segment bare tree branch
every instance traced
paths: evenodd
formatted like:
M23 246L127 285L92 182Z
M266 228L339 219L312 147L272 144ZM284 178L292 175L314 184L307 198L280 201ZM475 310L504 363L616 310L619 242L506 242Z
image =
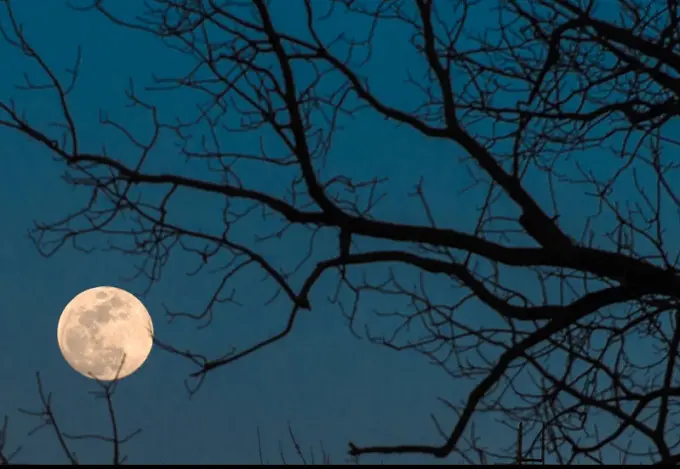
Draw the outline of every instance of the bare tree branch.
M476 431L475 420L486 414L512 429L520 421L531 451L546 440L552 459L563 464L607 462L613 449L627 462L676 463L680 451L678 355L679 248L674 240L680 203L674 182L680 167L674 157L680 144L673 126L680 115L680 16L676 2L543 0L522 1L334 0L324 9L310 0L290 1L294 28L285 28L274 2L150 0L134 18L120 17L102 0L74 8L74 14L100 14L119 27L150 34L193 63L182 76L155 76L141 92L130 82L126 95L131 105L147 115L153 128L146 139L100 111L100 122L136 150L134 158L85 147L68 101L81 69L81 51L64 75L38 53L6 0L3 39L40 70L40 77L26 77L16 93L49 93L61 119L50 126L35 125L22 111L20 98L0 100L0 126L43 146L64 166L66 184L91 191L82 208L55 221L36 223L31 233L39 252L48 257L67 244L88 252L100 247L137 258L136 275L155 285L173 253L182 252L197 262L188 275L204 274L216 287L198 311L167 310L169 320L194 319L207 328L222 305L241 306L244 294L234 285L262 275L262 309L286 300L287 320L278 332L237 348L225 342L223 355L210 358L154 338L158 346L193 363L194 394L206 375L288 336L302 312L321 307L310 300L323 278L337 285L327 300L338 307L355 335L361 321L366 337L377 345L420 354L455 379L473 382L471 393L457 403L442 396L442 405L453 417L447 431L443 416L431 418L442 440L431 444L349 445L349 455L420 453L477 464L508 460L492 438ZM477 208L472 230L463 220L438 217L424 181L415 171L423 165L421 154L399 154L413 167L415 188L403 189L417 202L421 223L386 216L375 207L400 200L379 170L363 179L350 176L347 166L327 164L350 156L334 153L338 138L350 138L354 120L377 118L396 129L415 132L423 142L442 142L441 151L467 179L451 177L455 200L445 200L449 208L466 204ZM398 81L397 72L372 77L367 67L385 43L399 50L406 82L397 84L410 101L382 92L384 81ZM180 219L176 200L194 193L221 203L211 230ZM160 139L174 140L180 156L208 171L151 171ZM197 97L182 116L163 116L151 98L176 92ZM366 312L364 298L378 294L395 309ZM247 174L254 169L283 184L266 188ZM269 247L298 257L282 268ZM289 429L298 460L311 460ZM256 144L247 152L232 140L243 135ZM361 154L351 159L372 168L374 154ZM344 21L363 26L332 33ZM385 41L383 25L391 25L394 36Z

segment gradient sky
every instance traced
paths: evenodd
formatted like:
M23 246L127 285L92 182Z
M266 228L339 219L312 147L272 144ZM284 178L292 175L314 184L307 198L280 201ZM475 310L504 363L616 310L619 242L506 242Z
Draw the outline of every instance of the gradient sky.
M437 396L458 400L470 391L471 383L455 382L420 356L383 349L353 336L337 308L324 302L334 283L321 281L313 295L314 310L304 314L289 337L267 349L210 375L200 392L189 401L182 382L193 368L180 358L155 349L142 369L122 382L114 399L122 432L142 427L144 431L123 448L132 463L258 463L257 428L262 436L265 459L277 462L279 439L289 460L294 459L286 427L290 423L303 447L318 449L321 441L336 463L345 460L346 444L435 443L440 441L429 415L434 412L447 430L455 420L437 400ZM105 406L87 394L97 386L71 369L63 359L56 344L56 323L65 304L80 291L99 285L115 285L137 294L151 312L158 336L182 348L195 347L213 357L225 352L231 344L250 344L280 329L289 308L282 300L266 308L257 304L271 289L260 292L258 271L240 278L233 286L245 300L243 309L226 304L212 327L197 331L193 323L180 320L168 326L161 305L190 310L202 309L218 279L209 277L186 278L184 273L195 266L193 260L179 254L167 267L160 282L143 296L144 282L123 280L133 273L133 259L102 251L86 255L67 247L49 259L41 257L25 234L34 220L52 221L83 203L83 195L60 180L63 164L52 161L46 151L17 134L0 129L0 241L0 415L10 414L9 448L24 445L17 461L43 463L65 461L50 428L28 439L25 435L38 422L15 411L39 407L34 373L40 370L45 388L53 393L54 409L61 425L71 433L109 432ZM98 107L148 138L149 122L145 114L125 108L123 92L130 77L141 86L149 81L152 72L169 74L187 69L183 61L149 35L123 30L96 13L74 13L62 1L22 0L15 2L15 11L33 45L51 65L61 70L72 65L77 45L83 46L82 76L69 104L77 119L83 144L94 152L105 142L110 153L123 159L131 147L97 124ZM457 200L455 193L471 181L446 143L427 141L411 130L399 129L377 117L368 115L350 123L335 143L328 172L341 169L358 177L374 174L389 177L390 198L378 211L382 217L406 222L425 223L417 201L406 197L423 175L433 208L443 224L469 230L476 220L475 192ZM385 27L379 36L370 74L380 85L377 93L399 106L408 106L418 98L403 92L402 76L409 57L396 44L405 37ZM12 89L24 71L35 72L34 66L0 42L3 71L0 75L0 97L14 96L36 126L44 126L55 113L53 94L21 93ZM181 220L209 228L216 220L213 202L185 197L177 207ZM82 462L109 463L111 450L102 442L76 442L73 446ZM185 168L170 140L163 140L155 152L150 168ZM265 249L278 265L291 265L303 247L288 238ZM154 96L153 100L166 115L181 114L188 101L179 94ZM515 436L509 431L481 417L477 422L482 432L493 432L500 447ZM274 174L243 174L253 184L271 187L279 181ZM366 318L374 307L390 308L389 299L369 297L362 305ZM134 14L143 3L127 0L116 7L124 14ZM431 288L444 299L450 294L449 286L433 282ZM281 8L275 20L294 28L294 22ZM436 462L432 458L414 456L395 459L400 462ZM573 209L561 219L566 225L583 215ZM485 24L481 9L471 21ZM335 246L335 238L328 236L321 240ZM364 462L394 459L364 457ZM340 17L337 28L350 28Z

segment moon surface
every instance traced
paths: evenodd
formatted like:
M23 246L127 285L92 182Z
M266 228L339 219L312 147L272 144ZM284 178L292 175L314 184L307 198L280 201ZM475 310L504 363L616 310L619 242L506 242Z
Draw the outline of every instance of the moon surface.
M77 295L67 304L60 317L57 330L58 345L65 359L71 367L88 378L109 381L126 377L133 373L141 367L150 353L153 342L153 326L151 318L143 303L129 292L115 287L101 286L86 290Z

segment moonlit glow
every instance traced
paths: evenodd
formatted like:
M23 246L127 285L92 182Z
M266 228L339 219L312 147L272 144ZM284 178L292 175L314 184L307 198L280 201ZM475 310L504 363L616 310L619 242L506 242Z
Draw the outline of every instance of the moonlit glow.
M146 360L152 348L153 326L150 315L141 301L127 291L115 287L101 286L83 291L72 299L66 306L60 317L57 330L58 343L63 356L72 368L89 378L110 381L128 376L140 368Z

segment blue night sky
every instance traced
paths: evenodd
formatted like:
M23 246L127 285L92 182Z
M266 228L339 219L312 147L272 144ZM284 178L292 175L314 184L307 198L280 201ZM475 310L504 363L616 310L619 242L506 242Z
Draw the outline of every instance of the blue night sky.
M356 329L359 338L352 334L338 307L327 301L335 286L334 273L318 283L311 297L313 310L302 313L292 333L280 342L209 375L199 393L189 400L183 381L195 368L183 359L155 348L143 368L120 384L114 399L121 431L144 430L123 447L131 463L195 464L258 463L257 431L259 427L265 460L278 462L280 440L288 460L296 459L288 434L289 422L303 448L319 450L321 443L335 462L345 462L347 444L436 443L441 441L430 415L435 414L447 432L456 419L437 399L463 400L474 383L456 381L417 353L392 351L365 340L365 323L375 332L388 329L389 321L374 317L373 310L387 311L401 306L387 297L367 296L361 303ZM215 275L186 276L196 265L196 257L177 251L164 269L161 280L147 292L144 280L130 280L137 259L99 250L86 255L67 246L50 258L41 257L26 234L34 221L51 222L84 205L88 194L61 181L64 164L53 161L46 150L13 131L0 129L0 369L0 415L10 415L8 446L24 445L17 462L49 463L66 461L50 428L26 438L38 420L17 413L17 408L34 409L40 406L34 375L39 370L46 390L51 391L56 418L68 433L107 433L109 429L105 405L87 394L98 386L70 368L60 353L56 341L57 320L64 306L79 292L98 285L114 285L136 294L150 310L158 337L182 349L193 349L212 358L262 339L282 329L290 307L283 297L266 306L264 302L275 292L256 269L248 271L231 282L241 306L226 304L217 309L212 326L201 330L188 320L167 321L163 308L199 312L221 280ZM147 141L152 130L147 112L126 107L124 92L131 78L140 94L157 105L163 120L195 110L196 96L185 92L145 93L142 88L156 75L183 74L192 64L150 35L120 28L95 12L76 13L59 0L15 0L15 16L24 25L26 37L50 65L61 72L72 65L79 44L82 48L81 76L69 104L77 122L82 147L94 153L106 145L108 153L123 161L133 161L139 153L116 133L96 122L99 108ZM422 177L438 223L469 232L474 226L483 188L458 195L473 180L459 159L461 150L450 143L430 140L368 112L346 121L334 142L323 175L344 174L359 178L386 177L389 196L375 211L381 218L424 225L427 221L418 200L408 196ZM410 108L420 100L404 82L407 68L422 67L421 59L412 55L407 34L397 26L380 27L372 60L365 70L377 94L397 107ZM55 96L48 91L24 93L13 88L25 72L37 74L36 66L1 42L0 100L12 96L34 125L43 128L57 115ZM221 232L220 201L201 195L184 194L175 201L172 216L186 225ZM163 135L153 151L146 170L211 176L199 163L183 161L170 134ZM259 246L276 267L292 267L304 256L307 238L294 230L280 240ZM281 194L287 187L290 174L244 164L238 173L250 186ZM561 226L577 238L582 228L581 194L565 195ZM103 442L73 442L72 446L83 463L109 463L111 449ZM499 450L514 439L514 433L489 418L478 416L477 432L491 437ZM252 150L259 140L241 133L220 136L235 151ZM447 282L431 279L428 288L433 296L452 303L458 295ZM296 18L282 2L274 5L275 23L294 31ZM316 256L335 252L338 235L328 232L318 237ZM395 458L365 456L360 462L442 462L429 457L409 456ZM144 2L128 0L117 2L115 11L130 18L139 13ZM480 324L494 316L477 303L462 312ZM328 29L364 29L367 24L340 16ZM540 203L546 203L544 180L528 178L528 185ZM278 226L264 224L238 228L243 240ZM479 7L469 22L483 28L488 19ZM497 208L515 217L515 208L503 198ZM95 235L85 239L86 245L101 247L107 242ZM270 134L263 141L276 151L276 139ZM593 162L593 170L604 169L607 163ZM299 288L302 276L292 281ZM523 282L521 274L511 281Z

